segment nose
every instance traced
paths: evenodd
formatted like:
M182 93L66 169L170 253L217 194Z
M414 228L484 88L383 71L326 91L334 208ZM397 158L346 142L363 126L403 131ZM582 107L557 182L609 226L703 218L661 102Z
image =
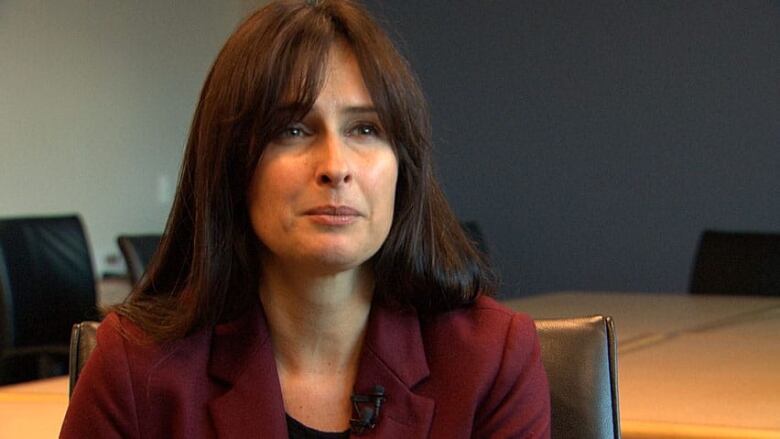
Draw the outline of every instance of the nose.
M319 185L335 187L350 183L353 177L350 162L348 158L348 151L339 136L333 135L328 135L323 139L323 143L320 148L320 157L317 163L316 180Z

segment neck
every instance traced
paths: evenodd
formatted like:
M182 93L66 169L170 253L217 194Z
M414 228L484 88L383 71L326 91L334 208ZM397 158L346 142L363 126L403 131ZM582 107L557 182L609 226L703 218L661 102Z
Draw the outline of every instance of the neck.
M329 275L306 276L299 273L290 273L265 263L260 289L260 296L269 325L278 366L282 374L330 374L354 377L367 324L373 293L373 275L370 269L363 267L348 271Z

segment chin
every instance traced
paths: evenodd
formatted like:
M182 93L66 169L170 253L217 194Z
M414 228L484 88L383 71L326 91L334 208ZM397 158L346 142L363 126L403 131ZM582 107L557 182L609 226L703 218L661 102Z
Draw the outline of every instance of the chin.
M338 254L322 254L320 255L313 255L312 257L308 258L310 267L322 269L322 271L335 273L352 270L362 265L366 259L353 257L348 255Z
M308 254L304 257L306 265L312 267L312 269L329 273L337 273L352 270L363 265L375 252L356 251L355 249L339 248L332 248L316 250Z

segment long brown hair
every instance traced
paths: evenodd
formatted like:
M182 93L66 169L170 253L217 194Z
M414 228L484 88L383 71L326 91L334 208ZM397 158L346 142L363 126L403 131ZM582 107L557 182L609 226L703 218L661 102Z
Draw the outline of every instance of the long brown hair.
M312 107L320 91L329 49L338 40L344 40L355 54L381 122L398 157L399 167L394 218L389 236L372 261L376 279L375 300L386 305L413 307L425 315L469 304L480 294L493 293L494 275L465 233L448 205L434 175L428 110L423 94L405 59L400 55L387 36L364 9L353 0L283 0L270 3L246 19L229 38L217 58L205 82L194 117L182 165L177 192L160 247L145 276L126 302L113 309L141 325L155 340L177 339L196 329L236 318L252 302L257 301L262 247L249 222L246 190L266 144L287 126L305 115ZM288 109L291 96L295 111L278 111L282 104Z

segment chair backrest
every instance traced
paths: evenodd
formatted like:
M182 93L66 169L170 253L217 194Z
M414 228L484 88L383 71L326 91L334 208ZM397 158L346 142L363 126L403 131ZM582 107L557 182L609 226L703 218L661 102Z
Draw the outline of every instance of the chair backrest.
M612 318L603 316L557 319L537 319L536 326L540 340L543 363L548 376L551 398L552 437L558 439L593 439L620 438L619 410L616 361L616 343Z
M136 285L142 277L148 265L155 253L160 243L161 235L148 234L150 235L123 235L118 237L117 242L125 260L132 285Z
M69 395L72 395L73 390L77 381L79 375L96 345L96 333L99 326L99 322L93 321L86 321L80 323L74 324L71 331L70 340L69 365Z
M3 349L16 349L55 345L68 346L67 329L74 323L97 316L95 281L91 258L83 227L78 215L67 216L0 219L0 317L2 324L0 336Z
M689 288L689 293L704 294L757 295L780 296L780 233L749 233L706 230L702 233L696 255Z

